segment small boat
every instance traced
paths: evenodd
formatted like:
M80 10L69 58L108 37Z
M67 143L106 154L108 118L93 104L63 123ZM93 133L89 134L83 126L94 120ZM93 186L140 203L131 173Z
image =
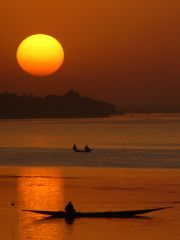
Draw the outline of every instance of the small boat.
M76 152L83 152L88 153L92 151L94 149L81 150L83 149L73 149L75 153Z
M76 144L74 144L72 148L74 152L79 152L88 153L92 151L93 149L88 147L87 145L83 148L85 149L81 149L77 148Z
M63 211L51 211L33 210L22 210L24 211L47 215L53 218L63 218L67 219L82 218L132 218L137 216L138 215L161 210L171 207L162 207L160 208L144 209L140 210L136 210L120 211L115 211L97 212L76 212L70 215L67 215L67 213Z

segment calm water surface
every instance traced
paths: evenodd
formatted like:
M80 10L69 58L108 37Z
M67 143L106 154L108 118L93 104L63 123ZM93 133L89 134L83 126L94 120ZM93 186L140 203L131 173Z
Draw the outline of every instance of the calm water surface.
M180 150L180 114L128 114L110 118L80 119L59 119L27 120L0 120L0 147L9 148L58 148L65 149L70 147L75 143L81 147L83 147L86 143L96 148L105 149L132 149L143 148L147 149L160 148L176 149Z
M27 239L40 240L74 240L119 239L128 240L132 239L145 240L157 239L162 240L179 240L180 231L180 114L130 114L106 119L91 119L13 120L0 120L0 205L1 213L0 217L1 239L6 240L23 240ZM76 209L83 211L127 210L169 206L174 207L161 211L147 214L145 218L125 219L77 219L71 224L67 224L63 219L47 219L40 215L21 211L25 209L56 210L61 210L69 199L74 202ZM95 149L91 154L75 154L70 149L75 142L81 148L87 143ZM16 206L11 206L13 201Z
M128 239L148 240L155 239L161 240L168 239L175 240L179 239L180 227L180 170L142 169L127 169L97 168L82 168L22 167L6 167L0 169L0 188L1 192L0 199L1 217L0 215L1 229L1 239L6 240L26 240L24 239L44 240L93 239ZM63 219L48 219L41 215L20 211L24 209L59 210L64 208L65 203L69 200L72 200L78 210L83 211L127 210L130 209L139 209L155 207L170 206L175 207L161 211L147 214L146 217L129 219L77 219L71 224L66 223ZM13 201L16 206L10 206Z
M111 167L146 167L173 168L180 168L180 114L129 114L110 118L94 119L66 119L22 120L0 120L0 165L12 165L66 166L88 166ZM82 148L87 144L95 149L91 154L74 154L71 149L75 142L78 147Z

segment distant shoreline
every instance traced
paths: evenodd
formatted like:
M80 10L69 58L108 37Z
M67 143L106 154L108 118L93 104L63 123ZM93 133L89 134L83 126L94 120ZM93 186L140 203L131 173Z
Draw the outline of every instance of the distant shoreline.
M11 93L0 93L0 119L30 119L35 118L33 119L46 118L90 118L107 117L114 114L119 113L115 105L105 102L88 97L81 96L78 92L73 90L69 90L64 96L54 95L50 95L43 97L39 97L31 95L25 95L19 96L15 94Z
M63 116L57 117L59 116L55 117L54 116L44 117L1 117L0 115L0 120L12 120L10 119L15 120L19 120L38 119L36 120L45 119L82 119L80 118L84 119L93 118L91 119L96 118L109 118L115 116L122 115L120 114L115 114L113 115L104 115L98 116L100 115L95 116L89 115L91 116Z

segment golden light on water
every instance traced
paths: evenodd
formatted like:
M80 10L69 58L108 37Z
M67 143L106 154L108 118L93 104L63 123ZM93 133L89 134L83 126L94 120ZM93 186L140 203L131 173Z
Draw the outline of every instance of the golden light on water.
M21 168L19 174L21 177L17 179L17 200L21 205L21 209L28 209L51 210L57 211L59 210L63 210L64 206L64 182L62 172L60 169L56 170L55 168L45 168L31 167L27 168ZM50 221L45 221L47 215L36 214L28 212L19 211L20 216L19 217L20 219L18 227L18 231L19 239L27 239L27 235L29 239L46 239L47 233L54 239L62 239L63 233L64 235L63 228L59 226L59 221L54 221L52 225Z
M54 210L61 210L65 207L62 203L64 204L64 181L62 177L61 176L61 171L56 172L58 173L57 177L53 176L52 178L51 173L51 172L55 172L54 169L44 168L23 168L23 172L22 173L23 177L22 178L18 178L17 186L18 192L18 199L23 203L24 209L38 209L45 210L49 209Z
M32 75L39 76L45 76L51 74L55 72L60 68L63 63L64 59L64 51L62 46L54 37L44 34L36 34L28 37L21 42L17 50L17 60L20 67L26 72Z

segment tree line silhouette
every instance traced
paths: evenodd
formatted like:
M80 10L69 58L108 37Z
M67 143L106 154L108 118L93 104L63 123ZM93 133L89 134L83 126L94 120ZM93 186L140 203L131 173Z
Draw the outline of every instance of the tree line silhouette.
M19 96L15 94L9 93L0 93L0 118L47 118L70 117L103 117L111 115L116 113L116 107L109 103L101 101L96 100L89 97L82 97L78 92L73 90L69 90L64 96L54 95L48 95L44 97L40 97L31 95L25 95Z

